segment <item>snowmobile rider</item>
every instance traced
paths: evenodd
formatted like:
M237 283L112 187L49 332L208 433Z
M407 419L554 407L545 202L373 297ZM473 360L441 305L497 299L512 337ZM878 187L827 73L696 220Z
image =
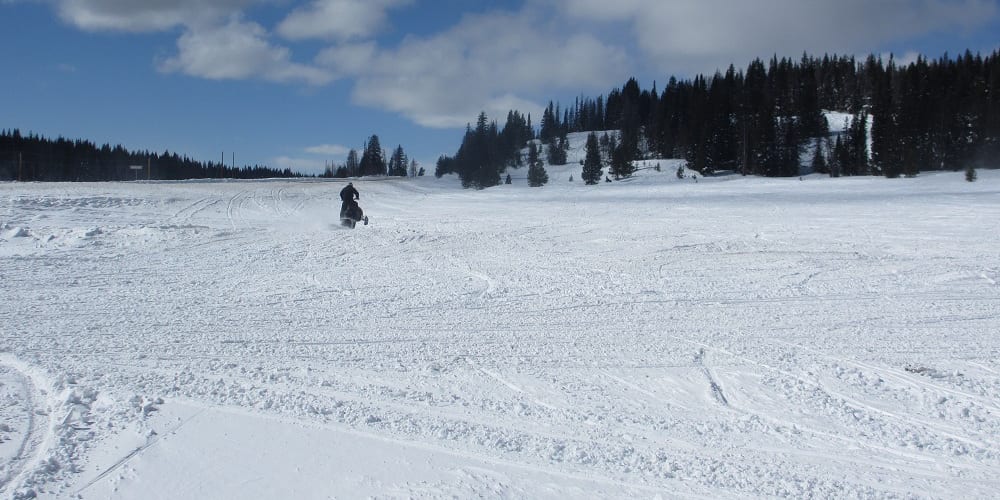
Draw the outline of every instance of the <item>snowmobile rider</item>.
M343 219L348 212L349 208L357 205L356 200L360 199L360 195L356 188L354 188L353 183L349 182L340 192L340 196L342 200L342 206L340 214Z

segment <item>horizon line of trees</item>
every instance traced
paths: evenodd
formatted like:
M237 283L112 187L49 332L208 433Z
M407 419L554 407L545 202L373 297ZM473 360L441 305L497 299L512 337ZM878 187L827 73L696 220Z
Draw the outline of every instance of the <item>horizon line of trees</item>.
M289 169L277 169L259 165L238 167L220 162L202 162L170 152L130 151L120 145L105 144L99 147L87 140L71 140L60 137L54 140L32 133L24 135L17 128L0 130L0 181L86 182L123 181L138 179L175 180L212 178L246 179L309 177L314 176ZM387 157L380 145L377 135L372 135L366 143L362 155L352 148L344 164L328 166L320 177L340 177L378 175L415 177L424 175L425 171L416 160L410 160L400 145ZM138 172L132 166L143 167Z
M987 159L1000 157L1000 50L985 57L968 51L954 59L946 54L933 61L922 56L907 64L897 64L893 56L886 61L872 54L860 62L852 56L824 55L821 59L804 54L798 62L788 58L754 59L743 72L730 65L726 71L681 81L671 76L663 90L642 89L634 77L605 96L577 98L572 107L550 102L544 111L537 135L529 117L512 110L502 130L482 112L474 129L469 125L456 156L440 156L435 175L458 173L464 187L484 188L497 185L503 170L523 166L522 151L528 141L538 140L551 166L566 164L567 134L576 132L617 131L609 140L601 136L602 164L615 179L633 175L632 161L654 157L687 159L688 168L707 176L720 169L761 176L798 176L806 169L835 176L854 175L912 176L926 170L958 170L985 166ZM828 124L824 111L844 112L851 117L844 124ZM594 159L590 158L587 180L594 177Z
M220 162L202 162L170 152L130 151L119 145L113 146L106 144L99 147L87 140L71 140L60 137L54 140L31 133L23 136L18 129L0 131L0 180L37 181L78 181L83 182L120 181L137 179L178 180L201 178L225 178L240 179L285 178L303 176L288 169L275 169L259 165L238 167ZM140 171L133 170L131 166L142 166Z

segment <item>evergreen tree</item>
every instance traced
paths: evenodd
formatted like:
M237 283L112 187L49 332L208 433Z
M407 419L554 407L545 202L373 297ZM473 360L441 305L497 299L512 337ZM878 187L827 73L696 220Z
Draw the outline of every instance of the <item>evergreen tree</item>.
M612 144L612 140L608 133L603 133L599 139L599 155L604 158L610 158L611 152L616 147Z
M463 187L481 189L498 185L500 181L500 171L505 168L505 159L501 154L499 135L495 122L490 122L483 111L477 120L476 128L467 127L466 134L455 158L455 171L459 174Z
M407 175L407 169L408 159L401 145L396 147L390 159L388 165L388 175L404 177Z
M534 141L529 144L528 161L529 165L528 176L528 182L530 187L540 187L547 183L549 179L543 164L539 158L537 148Z
M568 139L565 134L556 137L547 147L547 157L549 165L565 165L567 161L568 149Z
M440 178L445 175L455 173L455 162L454 158L445 155L441 155L436 162L435 177Z
M633 163L633 159L635 154L635 144L630 137L623 137L623 139L612 152L611 159L610 173L617 179L630 177L634 172L635 168Z
M384 153L380 145L378 135L372 135L369 139L366 144L359 163L359 175L363 176L376 175L386 175L387 171L387 167Z
M599 144L596 133L592 132L587 137L583 170L581 177L587 185L597 184L600 180L603 174L602 169L602 163Z
M530 124L530 117L526 117L515 111L510 111L507 116L507 120L500 134L499 154L506 166L517 168L523 165L520 151L528 141L534 139L534 134Z
M559 134L560 126L558 114L558 109L551 100L543 113L540 127L539 138L543 144L550 144Z
M835 144L832 151L831 158L828 164L830 172L829 173L831 177L841 177L845 163L845 159L848 155L839 134L835 140Z
M855 117L848 132L848 141L846 145L848 147L850 164L846 166L847 170L845 172L849 175L868 175L872 173L870 167L868 147L868 114L862 109Z
M353 148L349 150L344 167L347 175L345 177L361 176L361 172L358 151Z
M815 141L815 146L811 166L812 171L816 173L828 173L829 171L824 153L822 140L818 138Z
M539 156L538 148L538 144L534 141L530 141L528 145L527 161L529 168L537 164L541 163Z
M965 175L965 179L969 182L973 182L977 180L977 173L975 168L970 165L966 168Z
M883 67L881 60L870 56L866 62L867 73L873 89L872 106L871 114L873 122L871 131L872 143L872 166L874 170L890 178L898 177L901 172L900 138L897 125L896 108L893 101L893 66L891 60L888 68ZM856 140L856 129L852 127L850 134L852 145ZM855 169L850 175L862 175L861 169Z

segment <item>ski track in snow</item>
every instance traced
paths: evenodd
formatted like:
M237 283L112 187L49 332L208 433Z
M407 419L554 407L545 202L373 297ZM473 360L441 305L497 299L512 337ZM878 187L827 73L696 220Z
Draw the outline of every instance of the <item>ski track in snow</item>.
M555 181L541 190L508 185L480 192L458 190L453 179L356 181L373 224L348 231L337 226L339 181L294 180L83 184L0 184L0 496L55 498L100 496L142 472L146 455L188 420L157 423L158 408L173 402L352 432L469 461L454 483L393 484L391 471L371 472L381 485L401 496L552 496L541 484L519 484L509 474L549 474L568 486L596 481L625 497L660 492L669 497L995 497L1000 494L1000 329L998 276L1000 217L999 173L983 170L977 183L965 183L960 173L928 174L915 179L720 179L677 180L670 167L627 183L593 186ZM503 484L481 464L512 467Z

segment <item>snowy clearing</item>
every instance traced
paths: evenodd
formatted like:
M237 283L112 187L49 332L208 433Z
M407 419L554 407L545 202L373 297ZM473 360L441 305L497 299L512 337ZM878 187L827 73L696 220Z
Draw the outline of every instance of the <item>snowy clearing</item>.
M520 182L479 192L461 190L456 179L354 181L372 223L349 231L338 226L340 181L285 181L0 185L0 498L321 498L372 495L395 497L909 497L996 498L1000 493L1000 230L1000 171L980 171L979 182L967 183L961 173L926 174L916 178L677 179L673 163L659 171L645 169L632 181L583 186L577 166L549 170L551 184L534 190Z

